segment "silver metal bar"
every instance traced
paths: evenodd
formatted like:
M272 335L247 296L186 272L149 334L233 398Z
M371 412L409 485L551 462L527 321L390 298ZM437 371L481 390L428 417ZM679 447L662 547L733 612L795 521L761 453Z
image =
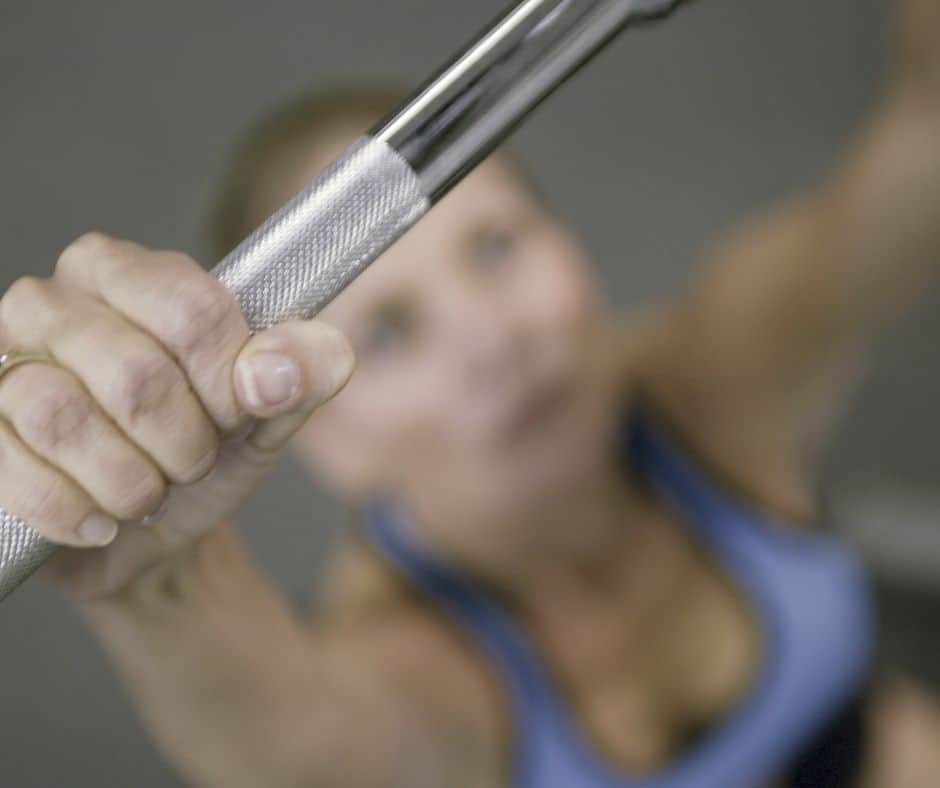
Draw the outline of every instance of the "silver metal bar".
M232 289L251 327L257 330L287 319L313 317L498 144L529 112L549 93L631 22L646 22L669 14L683 0L525 0L502 16L395 111L355 144L220 262L212 272ZM21 519L0 509L0 601L21 583L57 549Z
M318 312L360 272L426 212L430 205L411 166L384 142L364 135L219 263L211 272L232 290L251 329L259 330L284 320L310 317ZM0 509L0 600L7 596L53 554L57 547L40 535L21 518Z
M675 0L526 0L512 9L477 38L469 47L410 97L403 107L375 126L370 133L387 142L411 163L432 202L436 202L468 171L487 155L531 110L630 23L645 22L665 17L681 3Z

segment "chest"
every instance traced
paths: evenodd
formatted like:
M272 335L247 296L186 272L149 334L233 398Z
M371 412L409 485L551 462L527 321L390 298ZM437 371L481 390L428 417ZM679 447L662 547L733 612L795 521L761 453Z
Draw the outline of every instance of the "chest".
M591 747L608 762L627 774L654 771L675 759L703 732L728 715L751 690L762 662L762 645L759 623L735 589L692 549L668 561L652 552L640 571L611 588L543 600L537 611L522 622L527 636L535 645L564 709L569 713Z
M491 763L504 766L514 738L532 745L536 774L517 782L525 786L620 785L617 776L642 775L668 765L669 785L684 788L754 784L790 764L800 745L856 686L866 663L869 615L858 564L826 540L790 533L727 501L678 463L665 463L662 446L639 444L651 465L665 465L656 484L671 494L684 524L659 523L649 532L667 535L625 564L628 571L591 573L575 582L543 576L533 594L507 608L468 583L393 528L378 534L387 552L428 598L428 620L454 623L459 635L440 650L421 681L429 681L445 664L464 680L440 685L439 696L454 699L454 710L477 703L476 729L501 734ZM701 736L704 747L690 747ZM684 538L670 538L678 529Z
M660 769L736 705L751 686L760 658L760 638L750 612L722 577L691 552L675 567L656 551L649 551L639 574L628 573L622 582L582 585L579 590L545 589L538 606L512 617L545 670L550 690L585 742L600 759L625 774L642 774ZM483 647L431 607L423 613L424 626L397 640L396 681L414 685L433 703L444 704L474 730L489 756L483 770L492 785L504 785L517 729L504 679Z

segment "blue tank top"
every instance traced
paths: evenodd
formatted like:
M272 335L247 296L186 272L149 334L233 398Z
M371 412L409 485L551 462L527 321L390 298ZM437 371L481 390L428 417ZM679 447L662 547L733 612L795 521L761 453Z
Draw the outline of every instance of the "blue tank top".
M366 509L365 534L421 593L442 609L466 633L493 665L507 699L511 716L513 788L756 788L786 772L799 754L860 689L868 671L873 644L872 605L864 573L853 552L833 538L781 522L738 501L711 484L706 475L646 418L636 416L625 426L622 443L625 457L637 475L681 517L693 536L708 550L750 605L757 620L763 645L758 676L746 696L727 716L661 771L634 776L610 764L593 746L565 704L540 655L504 609L429 550L393 501L375 502Z

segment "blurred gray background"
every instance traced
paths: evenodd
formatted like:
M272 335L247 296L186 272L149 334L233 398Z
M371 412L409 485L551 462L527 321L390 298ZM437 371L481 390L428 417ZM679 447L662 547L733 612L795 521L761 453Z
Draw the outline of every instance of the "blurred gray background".
M0 5L0 150L2 158L0 288L24 273L47 274L64 244L87 229L99 229L153 245L203 254L201 230L206 204L233 137L252 118L312 83L378 77L416 84L504 6L503 0L266 0L165 0L161 2L5 0ZM588 240L616 302L626 310L667 293L694 267L700 248L725 227L812 182L830 166L864 117L886 75L888 0L704 0L665 27L625 36L547 103L513 139L549 195ZM936 296L885 340L879 364L846 417L827 464L826 479L835 508L870 555L883 593L885 659L933 682L938 679L940 482L938 402L940 398L940 297ZM3 786L172 786L180 784L152 749L100 653L71 609L43 583L30 583L0 607L0 778ZM291 597L305 598L341 513L287 460L243 513L243 527L259 558Z

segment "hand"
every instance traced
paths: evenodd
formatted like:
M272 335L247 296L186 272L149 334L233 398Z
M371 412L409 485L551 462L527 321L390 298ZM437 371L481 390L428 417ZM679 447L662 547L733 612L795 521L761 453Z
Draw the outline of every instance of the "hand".
M335 328L309 320L284 323L252 336L231 292L184 254L156 251L98 234L87 234L64 250L51 278L19 278L0 300L0 346L48 354L52 362L28 362L10 369L0 381L0 508L22 518L49 540L67 546L50 562L54 574L76 595L87 600L114 594L151 566L169 559L229 516L237 509L273 464L281 449L316 407L336 394L350 377L355 362L349 344Z

